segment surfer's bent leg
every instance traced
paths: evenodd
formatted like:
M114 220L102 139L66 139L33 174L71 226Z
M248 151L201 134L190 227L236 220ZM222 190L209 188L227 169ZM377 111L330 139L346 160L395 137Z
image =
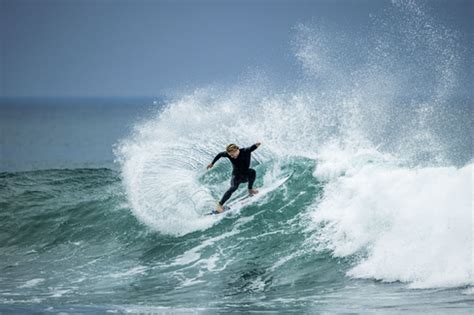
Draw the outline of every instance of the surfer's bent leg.
M240 183L239 179L234 175L232 175L231 182L231 186L224 194L219 203L223 206L224 204L238 188L238 187Z
M256 178L256 171L253 169L249 169L248 174L248 189L253 189L253 184Z

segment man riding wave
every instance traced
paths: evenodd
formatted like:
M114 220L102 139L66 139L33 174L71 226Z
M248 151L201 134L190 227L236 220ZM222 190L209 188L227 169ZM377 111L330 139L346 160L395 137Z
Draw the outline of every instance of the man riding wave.
M217 205L216 211L220 213L224 210L224 204L238 188L241 182L242 183L248 182L248 191L250 196L258 193L258 190L252 188L256 177L256 171L250 167L251 157L251 153L262 144L258 142L249 147L240 148L235 144L230 144L226 147L226 151L218 153L213 160L207 167L207 169L212 168L217 161L222 157L228 158L232 164L233 168L230 188L226 191Z

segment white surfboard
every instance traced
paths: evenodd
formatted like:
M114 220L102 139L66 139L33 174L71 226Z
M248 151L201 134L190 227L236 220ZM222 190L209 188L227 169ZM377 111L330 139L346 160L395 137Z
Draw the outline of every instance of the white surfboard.
M259 189L258 193L254 195L247 195L239 198L230 202L224 206L224 211L220 213L216 212L215 210L209 213L206 213L206 215L223 214L231 211L235 211L239 210L244 207L254 203L261 199L268 193L276 189L285 183L293 174L293 172L274 182L270 185L266 187Z

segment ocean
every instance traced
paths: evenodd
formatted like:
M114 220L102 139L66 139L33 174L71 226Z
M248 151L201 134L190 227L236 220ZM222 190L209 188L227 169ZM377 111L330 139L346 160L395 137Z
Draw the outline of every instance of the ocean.
M457 74L464 57L457 49L455 36L414 7L396 4L383 21L399 19L399 23L382 23L376 18L371 42L350 46L346 40L331 40L328 31L314 23L296 26L292 52L301 69L301 80L279 89L263 74L250 74L231 85L213 84L168 97L93 99L78 98L46 99L2 99L0 107L0 314L204 313L276 312L302 314L333 313L416 313L439 314L470 313L474 306L472 183L472 120L473 98L457 93L461 78ZM231 165L222 158L211 171L205 168L229 142L248 147L257 141L263 143L253 154L252 167L257 171L256 187L267 187L289 173L294 173L288 181L256 202L237 211L215 216L206 216L229 186ZM243 184L232 198L246 194Z

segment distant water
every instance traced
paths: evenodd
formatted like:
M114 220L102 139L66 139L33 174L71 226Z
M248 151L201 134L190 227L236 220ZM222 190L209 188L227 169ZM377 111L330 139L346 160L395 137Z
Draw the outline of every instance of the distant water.
M470 313L474 306L473 236L472 203L473 190L472 99L456 92L462 76L457 75L464 57L456 48L456 37L425 14L414 2L394 1L392 10L376 20L367 42L362 47L349 45L317 24L297 25L293 51L303 73L301 81L282 92L258 76L246 78L230 86L207 86L168 100L116 100L8 101L0 106L1 140L0 208L0 313L119 313L214 312L351 313L378 312L443 314ZM293 171L291 179L258 202L226 215L205 216L229 185L230 163L223 159L209 172L204 168L230 141L245 146L261 140L262 146L254 152L252 164L258 175L255 186L264 187ZM246 193L242 186L237 195Z
M15 98L0 98L0 153L0 170L23 170L57 168L112 166L114 158L112 145L131 132L134 123L149 114L153 109L162 99L156 98L140 98L130 99L108 98Z

